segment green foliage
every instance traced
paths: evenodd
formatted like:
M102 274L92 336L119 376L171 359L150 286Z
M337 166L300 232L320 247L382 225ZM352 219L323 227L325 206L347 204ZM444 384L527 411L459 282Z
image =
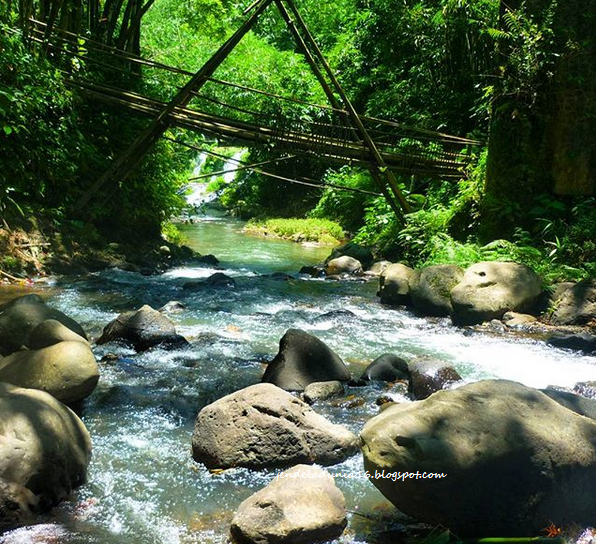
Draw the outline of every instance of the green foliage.
M338 245L344 237L343 230L340 225L332 221L324 219L311 219L281 218L279 219L270 219L263 221L250 220L246 227L247 232L263 235L270 235L299 242L308 241L321 243L327 245Z
M346 191L336 187L327 187L316 206L308 215L314 218L327 218L340 223L346 230L355 231L365 223L365 210L372 202L375 197L364 193ZM330 170L326 173L324 182L337 186L369 191L374 191L376 188L370 175L367 171L346 166L337 171Z
M162 237L167 241L173 244L178 245L182 245L187 243L188 241L187 237L183 235L175 224L171 222L167 221L162 224Z

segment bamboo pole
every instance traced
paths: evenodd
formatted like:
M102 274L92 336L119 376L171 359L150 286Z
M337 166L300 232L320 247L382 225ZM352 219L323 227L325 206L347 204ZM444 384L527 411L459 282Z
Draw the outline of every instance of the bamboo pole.
M178 106L186 107L192 96L192 91L198 91L245 35L252 29L258 18L274 0L261 0L251 15L239 29L232 35L178 93L137 139L86 192L75 205L74 212L80 211L97 191L109 180L118 175L121 181L125 180L132 172L143 158L154 143L165 131L169 124L168 118Z
M374 158L377 165L379 176L382 173L388 182L392 192L399 202L404 212L408 214L411 210L409 205L398 186L397 181L393 173L388 169L386 164L355 109L329 65L292 0L275 0L279 2L285 1L288 5L297 22L300 29L304 34L308 43L312 46L315 54L324 68L327 74L340 97L351 119ZM397 217L403 224L406 220L400 212Z

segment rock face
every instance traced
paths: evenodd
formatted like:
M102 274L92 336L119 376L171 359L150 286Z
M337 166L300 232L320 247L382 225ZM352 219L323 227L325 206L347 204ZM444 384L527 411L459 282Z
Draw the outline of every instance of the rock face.
M345 501L342 493L335 485L333 478L324 469L303 465L298 465L282 473L268 485L241 503L232 521L231 532L232 541L238 544L308 544L332 540L340 536L347 524Z
M364 381L377 381L392 382L398 380L409 380L410 376L408 364L405 360L391 353L387 353L380 356L368 365L360 379Z
M318 338L298 329L289 329L281 339L279 352L269 364L263 376L262 381L272 383L283 389L294 391L302 391L310 383L336 380L341 381L350 381L350 373L340 357Z
M348 242L348 243L333 249L332 252L325 262L326 265L332 260L340 257L347 256L357 260L361 263L364 268L368 268L373 263L374 257L372 251L368 248L352 242Z
M47 320L56 320L83 338L87 339L85 332L78 323L61 312L46 305L44 301L39 295L32 294L20 297L0 306L0 354L5 355L18 351L23 346L28 346L30 334L38 325Z
M529 309L536 301L541 293L541 284L540 279L528 266L507 262L481 262L470 266L466 271L462 280L451 292L451 300L453 308L452 320L455 324L464 325L476 324L495 319L501 319L507 311L523 311Z
M382 303L389 304L409 304L411 300L410 295L410 283L415 279L416 275L414 270L402 264L391 264L385 268L379 279L379 292L377 293L380 298Z
M343 427L333 424L315 412L305 403L272 384L257 384L222 398L201 410L196 419L192 442L194 459L210 468L225 468L240 466L257 469L278 466L289 466L299 463L314 463L329 465L340 462L357 452L357 437Z
M579 282L569 289L565 291L560 299L556 303L557 307L550 321L557 325L584 325L596 318L596 279L586 279Z
M540 390L545 394L563 406L574 412L594 420L596 420L596 395L590 398L583 397L581 392L575 393L548 388Z
M99 378L99 370L94 356L88 344L84 341L75 340L62 342L37 350L26 350L14 353L0 360L0 381L10 383L17 386L45 391L64 403L73 403L82 400L91 394L97 385Z
M72 411L48 394L41 391L20 388L0 382L0 412L2 416L0 427L0 522L9 522L33 512L47 509L65 498L73 488L84 483L91 450L90 437L82 422Z
M143 351L157 345L164 347L178 347L186 345L187 341L181 336L176 333L175 325L170 319L148 305L144 305L139 310L123 313L105 327L101 336L97 341L97 345L113 341L122 340L132 344L135 350Z
M422 402L390 406L366 424L361 434L365 469L372 473L373 484L402 511L421 521L445 526L460 536L512 536L535 535L551 523L560 526L575 523L586 526L593 522L596 499L596 421L570 411L541 392L514 382L499 380L488 380L467 385L451 391L438 392ZM423 472L446 474L443 478L421 478ZM395 473L413 473L401 481L387 476ZM386 476L374 478L377 471Z
M410 384L409 390L412 396L417 400L421 400L426 398L438 391L449 388L455 383L461 381L461 377L457 371L450 365L440 360L429 357L420 357L408 363Z
M464 271L459 266L453 265L437 265L423 268L415 274L417 275L412 279L411 290L411 298L413 306L418 310L425 315L434 316L449 316L453 311L450 294L452 289L459 284L464 275Z
M361 275L363 271L363 266L361 262L349 256L342 256L329 261L326 266L326 275L333 275L348 274L353 275Z

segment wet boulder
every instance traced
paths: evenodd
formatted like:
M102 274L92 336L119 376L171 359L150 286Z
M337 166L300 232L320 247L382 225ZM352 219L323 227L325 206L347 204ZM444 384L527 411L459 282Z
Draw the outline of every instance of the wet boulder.
M0 413L2 417L0 425L0 524L13 522L17 519L21 520L30 514L49 509L68 496L72 489L84 483L91 450L91 443L89 435L81 420L69 409L49 394L41 391L21 388L0 382Z
M538 390L505 380L488 380L466 385L454 390L438 392L424 401L390 406L379 415L368 421L361 434L365 469L371 473L371 481L397 508L418 520L448 528L461 537L494 535L513 536L535 535L552 523L556 526L585 525L593 523L596 504L596 421L571 411ZM444 477L428 477L429 474L444 474Z
M184 310L187 306L181 302L176 300L173 300L166 303L165 305L158 309L159 312L164 313L174 313L179 312Z
M104 328L101 337L97 340L97 344L102 344L113 341L123 341L132 345L136 351L143 351L158 345L165 348L176 348L185 346L189 343L181 336L177 334L174 323L166 316L148 305L144 305L139 310L122 313Z
M88 344L78 340L73 341L65 341L37 350L25 350L14 353L0 360L0 381L10 383L17 386L45 391L60 401L68 404L81 401L92 393L97 385L99 378L99 370L94 356Z
M313 404L318 401L326 400L335 397L343 395L345 392L345 387L343 383L339 381L328 381L326 382L314 382L306 386L303 395L305 401L309 404Z
M408 362L410 390L412 396L417 400L425 399L434 393L441 390L450 388L456 383L460 382L462 379L458 372L449 364L441 360L426 356L422 356Z
M410 374L408 363L403 359L391 353L387 353L378 357L368 365L360 378L361 381L374 381L393 382L399 380L409 380Z
M300 269L299 274L303 274L308 275L315 278L320 278L325 276L325 271L324 267L320 266L304 266Z
M31 332L28 343L28 347L33 350L45 348L61 342L70 341L80 342L88 346L89 344L87 340L64 325L60 322L54 319L50 319L41 323L34 329Z
M183 289L188 290L215 289L236 289L237 285L235 280L231 277L223 273L218 272L202 280L186 282L183 286Z
M203 408L196 418L192 442L193 458L211 468L226 468L238 466L256 469L279 466L284 467L299 463L315 463L326 465L338 463L357 452L358 445L356 436L343 427L331 423L311 409L306 403L272 384L257 384L224 397Z
M353 275L361 275L363 271L363 266L361 262L349 256L343 256L330 260L327 264L325 270L327 276L331 276L344 274Z
M465 272L463 279L451 292L451 300L453 308L452 319L455 324L462 325L470 325L477 324L494 319L501 319L506 312L511 311L523 312L529 309L535 304L542 292L540 279L535 272L525 265L509 262L481 262L470 266Z
M377 294L380 298L381 302L385 304L395 304L400 305L411 303L410 290L410 282L415 279L416 274L414 270L402 264L391 264L384 270L379 279L379 290Z
M40 296L35 294L30 294L15 299L0 306L0 354L6 355L19 350L22 346L27 346L31 332L44 321L52 319L58 321L83 338L87 339L85 332L77 322L58 310L48 306Z
M336 380L341 381L349 381L351 376L347 368L340 357L323 342L316 337L298 329L289 329L281 339L279 345L279 351L275 358L269 363L261 381L271 383L283 389L291 391L302 391L310 383Z
M281 473L268 485L241 503L232 521L231 532L232 541L237 544L310 544L333 540L340 536L347 524L347 515L344 496L334 483L333 477L321 468L303 465L298 465Z
M464 270L457 265L444 265L428 266L416 272L416 275L412 277L410 288L410 292L412 304L418 311L425 315L432 316L447 316L451 314L453 309L451 302L451 290L460 283L464 275Z
M547 340L547 344L553 347L581 351L587 354L596 352L596 335L592 335L587 333L580 333L576 334L553 336Z
M581 281L565 291L555 304L556 308L551 318L551 322L556 325L585 325L596 319L596 278L590 278Z
M363 268L368 268L373 263L374 257L370 248L351 242L349 242L341 246L334 248L325 262L326 266L332 260L345 256L350 257L360 262Z

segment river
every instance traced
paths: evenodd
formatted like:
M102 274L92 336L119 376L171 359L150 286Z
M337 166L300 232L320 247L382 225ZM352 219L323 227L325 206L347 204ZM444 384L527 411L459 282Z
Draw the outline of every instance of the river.
M192 460L190 443L195 415L201 408L226 394L260 381L265 364L276 354L279 340L288 328L299 328L317 335L340 355L357 376L372 359L388 351L407 358L426 353L450 361L467 381L496 377L512 379L534 387L569 386L596 376L596 359L546 347L541 341L525 336L472 333L451 326L446 319L423 319L403 310L381 306L375 297L376 281L367 284L306 279L280 280L265 276L277 271L295 274L304 265L319 263L329 252L329 248L307 247L283 241L244 235L241 221L207 215L182 228L192 247L203 254L213 253L220 259L223 272L237 279L237 290L186 292L181 285L190 278L208 277L214 269L197 265L173 269L162 275L148 277L116 269L79 277L61 277L42 289L49 302L80 322L94 339L117 314L147 304L157 308L172 300L180 300L187 308L171 315L180 332L192 342L190 348L174 351L154 350L140 354L114 343L93 348L99 361L110 352L118 357L100 362L101 378L98 388L85 403L83 418L92 436L94 449L89 471L89 482L52 513L39 519L38 525L21 528L0 537L2 544L53 542L64 544L205 544L226 542L231 517L241 501L270 481L278 471L229 470L215 475ZM346 496L350 517L349 527L337 543L348 544L380 542L374 532L402 530L402 521L367 479L335 479ZM342 403L329 402L315 406L318 412L358 433L364 422L379 411L374 401L383 389L379 385L349 390L350 399ZM353 474L362 469L362 456L356 456L331 470ZM355 315L325 316L328 312L342 309Z

